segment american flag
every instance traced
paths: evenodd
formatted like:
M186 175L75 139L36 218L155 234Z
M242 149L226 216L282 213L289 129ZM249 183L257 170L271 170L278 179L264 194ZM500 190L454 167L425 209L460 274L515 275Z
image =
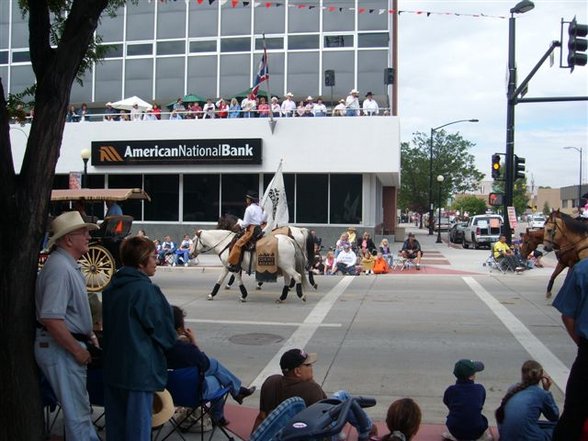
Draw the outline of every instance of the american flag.
M256 98L260 87L261 83L268 80L269 76L268 63L267 51L264 47L264 52L261 61L260 61L258 70L251 92L252 98Z

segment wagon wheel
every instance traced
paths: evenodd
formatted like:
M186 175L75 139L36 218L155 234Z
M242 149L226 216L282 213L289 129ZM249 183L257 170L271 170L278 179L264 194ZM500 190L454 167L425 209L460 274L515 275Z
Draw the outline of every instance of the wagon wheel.
M86 280L86 284L88 292L96 292L101 291L107 287L116 269L115 261L111 253L103 246L95 244L91 244L87 253L80 258L79 262L81 265L81 270Z

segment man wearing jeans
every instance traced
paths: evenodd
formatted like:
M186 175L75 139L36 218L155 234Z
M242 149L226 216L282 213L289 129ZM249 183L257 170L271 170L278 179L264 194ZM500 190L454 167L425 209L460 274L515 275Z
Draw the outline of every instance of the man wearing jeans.
M338 254L336 258L335 263L336 268L333 274L336 274L337 271L341 271L345 275L347 274L352 275L356 275L356 270L357 258L356 254L352 251L349 243L344 243L342 251Z
M91 360L91 356L87 349L87 342L91 340L97 346L97 340L92 331L92 319L84 277L81 273L77 260L87 252L90 236L89 231L99 228L96 224L85 223L78 211L71 211L58 216L52 223L53 236L49 239L48 248L56 247L51 253L37 279L35 298L36 306L37 326L34 350L36 361L52 388L63 410L65 435L68 441L99 441L92 423L91 410L86 385L86 369Z

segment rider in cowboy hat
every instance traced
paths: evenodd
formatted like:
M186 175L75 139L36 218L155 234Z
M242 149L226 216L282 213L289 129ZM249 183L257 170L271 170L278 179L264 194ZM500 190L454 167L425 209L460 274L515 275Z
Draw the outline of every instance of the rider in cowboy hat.
M242 252L242 248L250 241L253 236L256 229L259 229L264 220L264 214L262 209L258 204L258 197L256 192L252 191L248 191L245 197L247 206L242 221L241 219L237 222L237 226L245 229L244 233L240 237L233 246L230 252L228 260L229 266L229 271L236 272L240 271L240 265Z

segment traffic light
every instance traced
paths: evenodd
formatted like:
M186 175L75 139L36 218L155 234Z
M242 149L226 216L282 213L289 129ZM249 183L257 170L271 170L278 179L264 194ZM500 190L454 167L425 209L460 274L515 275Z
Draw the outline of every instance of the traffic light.
M584 38L588 33L588 25L584 24L578 24L575 17L570 23L568 29L568 64L572 72L575 66L583 66L587 64L587 56L586 51L588 47L588 40Z
M525 158L519 158L519 157L515 155L514 158L515 161L514 166L514 178L515 180L520 179L524 179L525 177Z
M501 157L499 154L496 154L492 155L492 170L491 175L493 179L499 179L500 177L501 163Z
M492 206L502 206L503 204L503 193L490 193L489 196L489 205Z

